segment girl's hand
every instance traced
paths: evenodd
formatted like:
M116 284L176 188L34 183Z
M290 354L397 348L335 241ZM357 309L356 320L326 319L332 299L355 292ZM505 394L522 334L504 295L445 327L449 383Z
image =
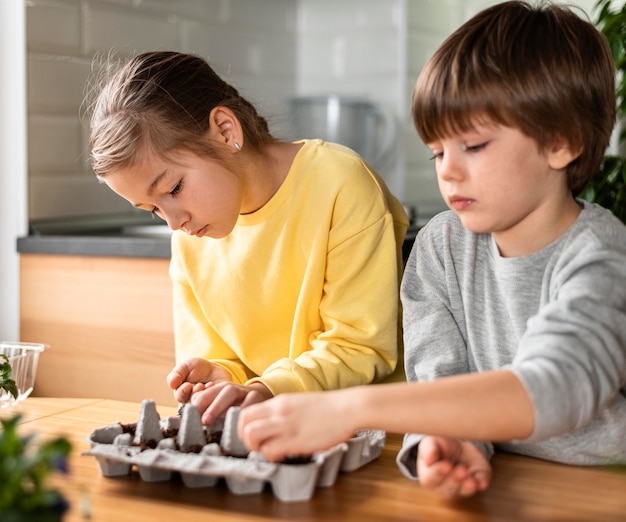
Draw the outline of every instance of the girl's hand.
M223 380L218 382L211 382L204 384L196 384L193 389L193 393L190 402L198 407L201 414L201 419L203 424L208 425L212 424L215 420L226 413L226 410L232 406L239 406L243 407L264 401L273 397L269 389L261 383L257 382L247 385L241 385Z
M226 381L230 382L231 378L229 372L222 367L202 358L192 358L180 364L176 365L166 378L168 386L174 391L174 395L177 402L184 404L189 402L197 384L203 385L207 383L214 382ZM204 389L204 386L199 386L199 390Z
M435 436L427 436L418 444L417 473L422 487L430 490L445 498L466 497L487 489L491 476L491 466L479 449L469 442L457 439Z
M238 430L239 436L250 450L262 452L269 461L279 461L288 456L309 455L316 451L329 448L350 438L353 434L347 414L342 407L342 401L332 392L328 392L282 394L268 401L245 408L240 413Z

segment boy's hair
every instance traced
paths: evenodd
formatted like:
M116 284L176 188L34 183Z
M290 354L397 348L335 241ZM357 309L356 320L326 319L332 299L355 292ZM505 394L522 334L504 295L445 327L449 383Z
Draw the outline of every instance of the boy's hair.
M240 96L236 89L221 79L203 58L195 55L168 51L143 53L131 59L108 78L100 81L103 85L93 105L91 120L92 169L100 177L112 170L131 166L148 151L164 157L173 150L188 150L199 155L219 157L218 153L207 138L210 111L217 106L229 107L241 122L247 148L256 149L263 143L275 141L269 131L267 123L247 100Z
M413 118L417 131L426 144L450 135L470 130L477 123L491 122L518 129L536 141L541 150L546 150L559 139L564 139L574 151L580 151L580 156L567 167L568 186L574 196L579 195L599 168L609 142L616 115L615 80L615 67L609 46L604 36L592 25L566 7L544 3L536 8L524 1L510 1L495 5L480 12L447 38L427 63L417 81L413 97Z

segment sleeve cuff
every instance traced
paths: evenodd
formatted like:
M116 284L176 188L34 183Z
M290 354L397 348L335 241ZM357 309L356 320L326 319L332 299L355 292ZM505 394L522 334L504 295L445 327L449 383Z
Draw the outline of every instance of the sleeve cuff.
M408 478L412 480L418 480L416 465L418 445L424 435L412 434L405 434L402 447L396 458L396 463L403 474Z
M396 463L403 474L408 478L412 480L418 481L419 479L417 472L417 456L418 446L424 435L412 434L406 434L404 438L402 447L396 458ZM494 448L492 443L471 441L483 454L490 461L494 453Z

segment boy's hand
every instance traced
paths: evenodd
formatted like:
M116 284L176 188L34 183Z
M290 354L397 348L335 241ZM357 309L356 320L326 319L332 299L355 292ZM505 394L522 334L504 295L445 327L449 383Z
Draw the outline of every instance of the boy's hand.
M229 372L222 367L202 358L192 358L180 364L176 365L168 375L166 379L168 385L174 392L175 399L180 403L184 404L190 401L192 394L196 391L203 390L206 383L225 381L230 382L231 378Z
M350 420L346 414L341 401L335 399L336 395L331 391L324 392L294 393L281 394L269 401L243 409L240 413L238 431L240 437L250 450L262 452L269 461L279 461L288 456L309 455L315 451L323 450L348 439L354 434L349 425Z
M479 449L469 442L457 439L435 436L427 436L418 444L417 473L422 487L432 491L445 498L466 497L488 488L491 476L491 466Z

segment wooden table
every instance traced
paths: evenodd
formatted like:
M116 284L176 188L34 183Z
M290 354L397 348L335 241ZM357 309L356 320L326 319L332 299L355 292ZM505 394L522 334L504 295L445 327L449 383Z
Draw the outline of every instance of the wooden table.
M232 494L222 482L211 488L187 489L180 480L148 483L142 481L135 470L125 477L106 478L101 475L94 457L80 455L89 448L85 438L96 428L119 422L137 422L140 407L138 403L93 399L60 399L32 397L12 409L0 411L1 418L20 412L23 416L21 429L24 434L36 431L46 437L65 435L73 442L69 476L55 476L52 482L66 495L72 505L65 522L119 522L178 521L182 522L261 521L395 521L530 521L593 522L626 521L626 467L613 469L570 467L514 455L498 454L493 458L494 476L489 490L472 498L446 501L422 489L418 483L406 479L396 467L395 458L401 443L401 436L390 434L380 458L356 471L339 475L333 487L317 489L311 501L286 503L276 500L271 491L245 496ZM157 407L162 418L177 412L171 407Z

